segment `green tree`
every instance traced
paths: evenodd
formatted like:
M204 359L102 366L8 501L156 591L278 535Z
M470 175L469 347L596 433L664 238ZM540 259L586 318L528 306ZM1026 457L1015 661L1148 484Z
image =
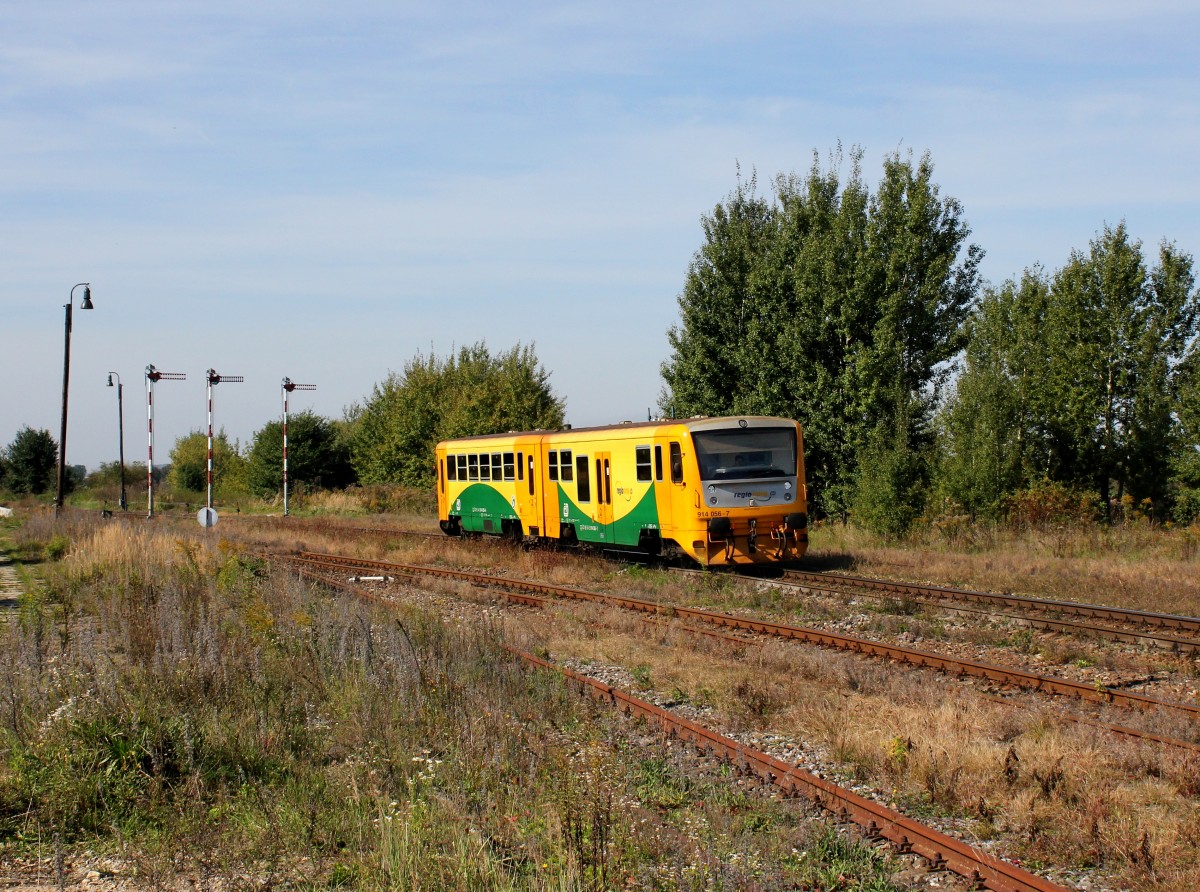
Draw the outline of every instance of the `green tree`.
M1177 442L1178 446L1171 460L1172 479L1170 483L1174 500L1174 518L1182 523L1191 523L1200 518L1200 343L1196 343L1177 370L1177 385L1180 427Z
M7 467L7 486L14 493L42 494L55 488L58 453L57 443L47 430L36 430L24 425L17 433L7 448L5 456Z
M349 460L349 449L334 422L308 411L290 414L288 422L288 481L329 488L342 488L354 481L354 472ZM255 433L247 461L247 483L255 494L266 497L282 491L282 462L283 433L281 421L272 421Z
M747 373L755 371L761 362L746 362L746 356L760 331L759 318L767 314L760 289L760 270L777 240L777 210L756 194L757 179L754 174L746 184L741 181L739 169L738 184L725 203L717 205L712 214L701 219L705 241L692 260L679 302L681 322L667 332L673 357L661 367L666 387L660 399L662 409L673 416L700 414L720 415L755 411L756 400Z
M887 155L879 187L873 195L861 177L861 149L851 151L849 176L842 182L840 151L823 170L816 155L807 177L778 176L770 200L757 196L753 177L703 219L704 243L693 258L679 301L681 321L667 333L673 354L661 367L665 386L659 405L672 414L765 413L796 417L804 426L811 489L819 512L840 515L880 497L893 504L915 500L915 514L920 513L932 440L931 416L950 361L962 346L961 326L977 294L980 249L965 244L969 232L957 201L940 196L930 159ZM883 457L892 472L871 477ZM871 465L863 466L870 443ZM907 508L895 516L916 516Z
M1046 375L1047 349L1044 326L1050 294L1049 280L1039 268L1027 270L1018 284L1008 280L999 290L988 288L966 326L967 343L961 372L937 422L940 436L938 486L940 497L974 516L998 516L1006 496L1049 475L1045 428L1039 406L1046 401L1040 389Z
M176 490L194 493L205 493L207 489L207 466L208 454L207 433L198 430L178 439L170 452L171 462L169 481ZM214 498L228 499L242 496L246 490L246 460L240 455L236 444L232 444L222 429L213 437Z
M434 479L433 450L441 439L505 431L562 427L565 403L550 390L549 375L538 362L533 346L517 345L494 356L482 342L462 349L446 358L418 355L406 364L401 374L393 374L376 386L366 404L349 412L348 424L352 427L351 461L361 483L400 483L414 487L428 487Z
M1192 272L1192 259L1167 242L1160 247L1158 265L1147 271L1140 242L1131 242L1123 222L1114 229L1107 226L1091 243L1089 253L1073 252L1066 266L1055 277L1046 328L1052 347L1043 403L1058 480L1089 485L1106 507L1127 492L1137 500L1152 499L1160 512L1164 509L1172 443L1177 432L1172 393L1179 364L1196 333L1198 305Z
M1065 266L1049 278L1037 269L985 296L968 325L969 341L956 391L940 415L944 446L938 483L947 497L974 513L996 514L1005 496L1040 486L1043 481L1093 491L1105 509L1128 493L1136 501L1150 499L1160 517L1165 515L1173 487L1178 489L1179 464L1172 459L1183 447L1182 383L1190 366L1183 360L1196 337L1198 306L1190 257L1164 241L1155 266L1148 269L1139 242L1131 241L1123 224L1114 229L1107 227L1091 242L1089 253L1073 252Z

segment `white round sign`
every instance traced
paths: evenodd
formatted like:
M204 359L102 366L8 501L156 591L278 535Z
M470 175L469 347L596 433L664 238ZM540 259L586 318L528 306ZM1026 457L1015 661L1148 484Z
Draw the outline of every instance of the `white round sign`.
M199 510L197 515L197 519L200 525L205 528L215 527L218 517L216 510L211 508L206 507Z

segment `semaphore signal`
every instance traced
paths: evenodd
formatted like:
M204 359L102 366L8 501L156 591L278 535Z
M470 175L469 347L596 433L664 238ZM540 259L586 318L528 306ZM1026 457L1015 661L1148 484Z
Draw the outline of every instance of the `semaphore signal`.
M209 520L209 525L215 522L215 513L213 509L213 394L212 389L214 385L224 382L229 383L241 383L245 380L243 376L221 375L211 368L206 371L207 385L208 426L207 447L207 493L206 516Z
M177 373L161 372L151 363L146 369L148 420L148 451L147 474L148 496L148 518L153 518L154 512L153 462L154 429L153 420L153 389L154 383L160 380L186 380L186 373Z
M316 389L316 385L310 384L299 384L292 382L290 378L283 377L281 388L283 406L282 439L283 459L283 486L284 516L289 516L288 461L288 395L295 390L312 391Z

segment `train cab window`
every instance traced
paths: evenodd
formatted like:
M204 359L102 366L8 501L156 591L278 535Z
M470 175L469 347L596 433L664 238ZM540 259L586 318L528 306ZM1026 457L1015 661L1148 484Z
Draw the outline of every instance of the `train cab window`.
M464 453L457 456L458 478L460 480L468 480L467 462L467 457Z
M510 452L503 453L503 479L507 481L515 480L514 453Z
M446 457L445 463L446 479L451 480L457 480L457 464L456 457L452 455Z
M663 481L663 459L662 446L657 444L654 448L655 466L655 480L659 482Z
M479 479L478 456L473 454L467 456L468 480L475 481Z
M524 454L521 452L516 452L516 471L518 480L524 480Z
M482 481L487 481L491 479L491 467L490 456L486 454L479 455L479 479Z
M635 451L636 457L636 479L639 481L651 481L652 477L651 460L651 451L649 446L638 446Z
M492 473L492 479L497 481L505 479L503 467L503 459L501 453L496 453L491 455Z
M559 478L558 463L558 452L553 450L548 453L548 476L551 481L557 481Z
M576 462L577 477L576 481L577 491L577 501L582 502L590 502L590 483L588 461L588 456L582 455L577 457Z
M572 454L571 450L561 450L560 457L561 479L568 482L573 479L572 466Z
M669 445L670 458L671 478L672 482L678 484L683 483L683 467L680 444L672 441Z

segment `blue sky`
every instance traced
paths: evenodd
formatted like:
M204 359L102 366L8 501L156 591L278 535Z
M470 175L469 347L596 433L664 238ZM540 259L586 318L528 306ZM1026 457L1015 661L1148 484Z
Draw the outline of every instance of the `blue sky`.
M64 306L72 284L90 281L96 311L74 313L68 461L92 466L117 459L116 400L105 373L117 370L125 384L126 458L145 460L145 365L189 375L156 387L156 458L164 461L175 438L206 425L205 369L247 379L216 388L216 424L244 443L280 410L281 377L319 386L290 404L334 417L413 356L484 340L495 350L533 342L576 426L642 418L661 390L659 371L687 267L701 240L700 218L731 191L738 175L802 172L840 145L863 147L865 176L873 184L889 151L931 152L941 190L961 201L989 281L998 283L1036 262L1055 269L1105 225L1124 221L1150 252L1164 236L1192 254L1200 249L1200 67L1196 59L1200 6L1178 2L657 3L522 3L290 2L0 0L0 446L25 424L59 434Z

